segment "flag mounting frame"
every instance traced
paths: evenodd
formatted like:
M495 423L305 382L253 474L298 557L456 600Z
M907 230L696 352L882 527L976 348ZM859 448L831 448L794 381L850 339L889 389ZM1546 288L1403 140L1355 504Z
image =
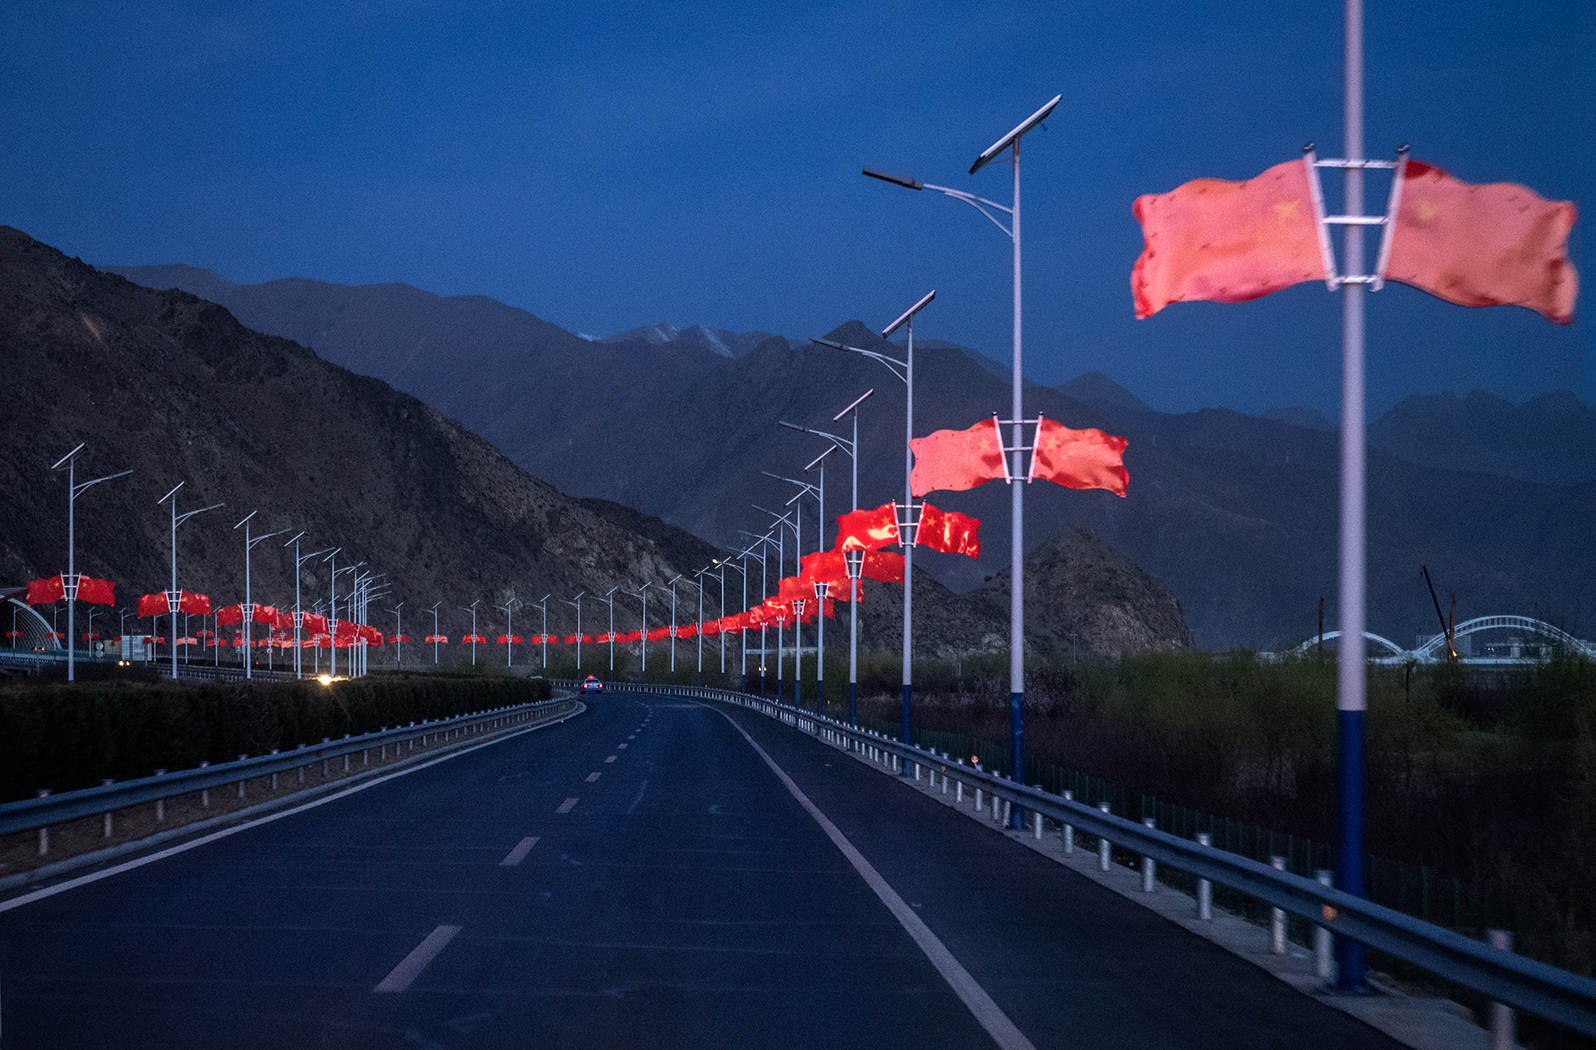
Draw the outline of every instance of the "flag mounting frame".
M1397 148L1397 160L1354 160L1342 158L1318 158L1313 144L1309 143L1303 150L1309 181L1319 243L1326 276L1327 289L1332 292L1346 284L1368 284L1374 292L1383 289L1410 148L1407 144ZM1319 173L1320 168L1392 170L1393 174L1385 215L1328 215ZM1339 272L1329 227L1333 225L1346 226L1383 226L1382 238L1373 274L1343 274Z

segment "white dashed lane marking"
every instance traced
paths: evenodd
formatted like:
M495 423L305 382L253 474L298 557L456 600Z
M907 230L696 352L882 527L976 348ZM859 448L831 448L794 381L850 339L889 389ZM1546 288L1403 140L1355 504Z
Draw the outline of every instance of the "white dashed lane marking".
M413 950L375 987L374 991L379 993L400 992L406 991L425 968L461 930L460 926L440 925Z
M597 780L601 776L600 772L595 772L590 774L586 779L585 777L586 782L591 783Z
M616 761L618 757L617 755L610 755L605 760L606 763L612 763Z
M578 798L567 798L556 810L556 814L565 814L570 812L578 802Z
M520 864L528 854L530 850L539 840L539 836L530 836L521 840L500 863L500 866L515 866Z

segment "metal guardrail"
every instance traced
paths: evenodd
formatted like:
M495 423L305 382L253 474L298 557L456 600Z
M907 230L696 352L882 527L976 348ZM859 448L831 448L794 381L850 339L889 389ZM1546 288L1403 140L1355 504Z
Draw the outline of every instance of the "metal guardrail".
M867 730L747 694L709 687L614 683L615 687L733 703L778 719L800 730L851 746L866 746L986 791L995 796L1163 864L1249 895L1344 937L1403 959L1440 977L1589 1036L1596 1036L1596 981L1477 941L1458 933L1247 858L1153 829L1131 820L994 775Z
M576 697L567 697L415 724L303 746L290 750L161 775L43 796L0 805L0 835L45 828L142 804L294 770L318 761L324 762L361 751L419 740L424 744L433 735L468 735L535 721L553 721L574 714L581 705Z

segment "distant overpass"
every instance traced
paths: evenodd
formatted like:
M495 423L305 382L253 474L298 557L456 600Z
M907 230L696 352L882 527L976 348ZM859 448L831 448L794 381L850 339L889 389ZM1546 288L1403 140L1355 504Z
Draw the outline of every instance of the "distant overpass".
M1459 663L1475 666L1505 666L1530 665L1544 660L1558 650L1596 658L1596 643L1576 638L1555 626L1531 617L1515 615L1493 615L1475 618L1456 625L1453 637L1455 644L1480 632L1506 630L1520 633L1478 655L1467 645L1459 649ZM1423 640L1409 650L1384 637L1365 630L1363 637L1372 644L1368 662L1381 665L1400 665L1412 662L1428 664L1446 661L1446 635L1438 633ZM1316 635L1287 652L1294 655L1315 650L1321 639ZM1340 638L1341 631L1325 632L1323 641L1328 642ZM1539 642L1530 642L1524 635L1534 636Z

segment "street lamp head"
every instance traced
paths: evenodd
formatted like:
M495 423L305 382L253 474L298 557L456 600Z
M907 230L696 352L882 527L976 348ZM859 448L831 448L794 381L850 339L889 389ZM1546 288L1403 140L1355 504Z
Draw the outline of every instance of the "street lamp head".
M247 515L236 524L233 528L236 529L242 526L252 518L259 511L251 511L249 515Z
M885 173L869 167L863 167L862 175L918 191L924 188L924 183L917 179Z
M911 321L914 315L935 299L937 293L933 290L923 297L901 315L881 332L882 338L886 338L903 325Z
M281 546L286 547L291 545L304 536L306 534L302 531L292 537Z
M165 502L169 499L173 497L178 490L181 489L186 482L180 482L175 487L157 501L158 505Z
M839 446L833 444L803 468L806 473L814 469L818 466L823 466L823 460L833 452L838 450Z
M834 349L846 351L854 349L844 344L833 340L815 337L810 337L810 342L825 346Z
M1062 98L1061 94L1055 96L1024 121L978 156L968 173L973 174L994 160L1016 140L1037 125L1049 115Z

